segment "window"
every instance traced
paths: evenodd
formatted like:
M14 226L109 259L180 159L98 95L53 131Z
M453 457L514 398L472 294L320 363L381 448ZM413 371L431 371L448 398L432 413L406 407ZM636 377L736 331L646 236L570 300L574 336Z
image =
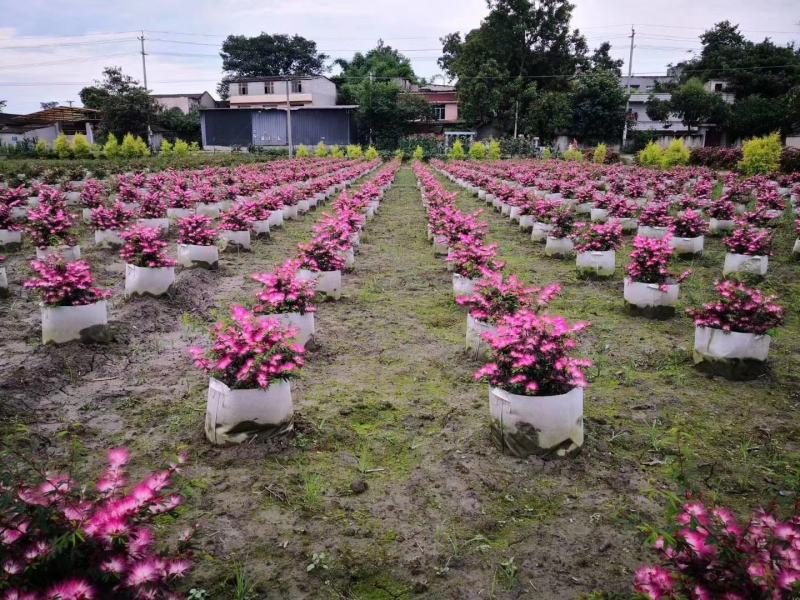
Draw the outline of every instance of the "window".
M438 105L432 105L432 111L434 120L440 121L445 119L445 106L442 104Z
M294 80L291 84L291 89L292 93L302 93L302 82L298 80Z
M238 83L238 95L243 96L243 95L247 95L248 91L246 82L242 82Z
M722 92L723 90L723 84L721 83L715 83L714 86L714 91L717 92Z
M275 85L275 81L266 81L268 82L264 82L265 90L264 94L273 94L275 93L274 89Z

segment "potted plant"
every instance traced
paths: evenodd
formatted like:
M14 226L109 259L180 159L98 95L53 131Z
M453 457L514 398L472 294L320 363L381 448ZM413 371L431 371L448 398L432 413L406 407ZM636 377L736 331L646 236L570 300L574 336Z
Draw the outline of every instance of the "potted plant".
M299 198L293 186L286 186L278 191L278 195L283 204L283 216L284 220L289 219L297 219L299 210L298 206Z
M621 198L619 198L613 194L594 191L592 197L592 206L589 212L591 222L596 223L605 223L608 219L610 206Z
M635 202L622 197L613 200L608 206L608 216L619 223L623 232L636 231L638 227L637 215L639 211L639 205Z
M167 205L160 192L151 192L141 197L138 215L138 224L145 227L160 229L164 235L168 232L170 224L170 220L167 213Z
M572 208L562 208L554 213L551 219L551 228L547 235L545 247L545 255L552 257L566 257L574 254L574 244L571 238L573 232L575 221L575 214Z
M672 218L669 214L669 204L662 202L651 202L645 206L640 214L637 235L642 237L662 239L669 233L669 227L672 222Z
M103 246L121 246L124 242L120 234L134 221L134 212L124 207L123 203L117 201L110 208L102 205L91 210L91 221L95 229L95 244Z
M475 285L479 280L485 270L497 271L502 269L503 264L495 260L497 248L497 244L485 245L481 239L473 235L462 234L458 243L451 250L446 259L453 267L452 285L455 297L472 294Z
M92 210L104 204L107 193L105 186L100 182L94 179L87 181L80 193L80 203L82 206L82 214L83 222L87 224L91 224L91 214Z
M578 323L571 325L563 318L522 309L515 314L504 317L495 332L484 334L492 349L491 361L475 373L476 380L488 381L490 385L489 393L492 436L498 447L514 456L521 457L532 455L567 456L577 453L583 445L583 389L587 384L583 370L592 364L589 360L576 358L571 355L576 346L575 335L587 327L589 323Z
M221 220L219 228L220 232L220 236L223 242L223 249L232 248L239 250L249 251L251 248L250 226L251 228L250 214L240 206L236 206L221 214Z
M677 277L673 276L668 269L669 260L673 253L669 237L662 239L638 237L633 240L633 250L630 256L630 261L626 267L627 276L624 280L624 299L628 307L633 311L652 318L663 319L671 317L674 313L679 294L680 283L690 275L690 270Z
M122 236L125 242L120 252L121 256L126 263L125 278L125 295L145 295L160 296L168 291L175 281L174 266L178 263L167 257L165 253L167 242L160 237L160 230L138 226L123 233Z
M9 251L18 249L21 245L21 226L12 219L12 208L17 204L5 203L0 200L0 247Z
M768 263L773 241L773 235L770 231L749 226L742 223L732 234L724 239L724 243L728 250L726 254L723 270L723 275L739 272L764 276L768 269Z
M707 208L707 213L710 217L709 226L710 233L717 234L733 230L735 226L735 214L736 216L735 205L724 197L710 203Z
M784 309L776 303L776 296L767 295L756 289L752 289L741 283L730 280L716 283L718 298L698 309L687 309L695 324L694 359L697 365L732 379L745 379L759 373L767 358L771 339L767 332L783 325Z
M219 253L216 243L219 235L210 218L203 215L197 214L178 219L178 234L177 249L178 261L185 267L201 267L214 270L218 267Z
M191 193L187 190L179 188L173 188L168 194L168 203L167 214L168 218L175 219L184 218L196 213L195 200Z
M24 282L23 286L27 289L37 290L42 299L41 308L42 342L64 343L72 340L95 341L109 341L110 336L107 325L107 300L111 295L110 291L93 287L93 279L89 263L80 260L67 263L59 255L49 255L43 260L32 261L31 266L38 276Z
M257 295L258 304L254 307L254 312L276 319L285 326L295 328L297 332L297 341L304 346L310 341L315 333L315 324L314 315L316 308L313 304L315 293L315 282L311 280L301 279L298 274L301 262L297 260L289 260L272 272L252 275L251 278L265 286Z
M596 224L592 225L581 223L575 224L575 230L571 236L577 253L576 260L576 265L580 274L598 277L608 277L613 275L616 265L615 252L622 244L622 230L620 224L616 222L610 222L605 224Z
M673 237L670 238L670 242L678 255L697 255L702 254L704 247L704 235L708 230L708 226L701 214L693 209L687 209L680 215L674 218L670 227L670 231Z
M540 242L545 241L552 228L552 219L554 215L561 207L561 201L555 200L540 200L535 202L533 210L535 218L532 228L531 240L535 242Z
M71 233L71 229L76 219L67 211L63 202L56 199L51 199L47 201L41 201L39 206L29 209L26 230L33 240L36 247L36 256L40 261L50 254L58 254L68 261L80 260L80 249Z
M282 227L284 220L283 211L284 205L280 196L272 192L267 192L257 198L257 200L269 213L268 221L270 227Z
M258 317L240 306L232 306L230 319L216 324L211 330L212 344L210 349L194 348L189 349L196 365L210 376L205 427L206 437L214 444L238 444L258 433L278 434L292 429L293 405L289 379L295 376L303 364L303 347L292 342L297 332L286 328L276 319Z
M339 299L341 292L341 272L347 262L340 252L341 248L338 241L323 235L317 235L307 244L298 245L300 252L299 258L301 262L298 274L301 279L312 280L316 281L316 291L325 293L335 299Z
M241 211L245 216L245 218L249 221L252 233L257 236L269 236L270 232L270 210L264 204L254 200L247 200L238 205L237 209Z

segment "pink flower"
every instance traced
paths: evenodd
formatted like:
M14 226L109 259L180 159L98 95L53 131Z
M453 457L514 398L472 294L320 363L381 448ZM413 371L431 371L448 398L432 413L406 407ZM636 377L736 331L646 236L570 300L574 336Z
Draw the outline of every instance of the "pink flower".
M93 279L90 266L86 261L77 261L66 263L60 255L52 254L40 261L32 261L31 267L40 276L24 282L23 287L36 290L41 294L44 304L51 306L78 306L91 304L110 297L113 292L93 287Z

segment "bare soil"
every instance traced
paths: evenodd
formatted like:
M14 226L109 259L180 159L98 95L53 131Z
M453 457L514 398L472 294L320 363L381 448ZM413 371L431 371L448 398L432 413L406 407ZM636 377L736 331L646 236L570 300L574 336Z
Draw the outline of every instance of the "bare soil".
M91 249L88 229L81 232L84 251L102 285L115 290L110 310L115 341L106 345L40 346L37 304L19 288L34 250L28 246L8 257L12 296L0 303L0 422L5 444L47 463L93 474L108 446L130 446L139 472L186 448L192 456L181 487L187 499L177 522L162 523L167 533L193 521L200 523L198 564L187 587L206 588L211 598L234 598L234 571L241 571L253 588L250 598L578 598L593 591L629 594L633 569L654 557L643 543L640 526L664 526L665 494L694 490L744 510L773 499L788 505L800 492L798 403L800 399L800 288L786 225L763 288L780 293L788 312L788 324L773 340L769 374L752 382L733 382L699 373L691 363L693 327L682 308L711 299L713 279L721 274L723 251L720 240L708 240L706 256L687 264L696 274L684 286L678 315L662 322L626 314L622 294L622 269L610 281L590 282L577 278L573 261L550 259L507 219L489 210L484 216L509 268L531 283L563 282L564 292L551 311L594 323L581 348L595 363L585 401L587 443L579 456L568 460L514 459L497 452L490 439L487 387L471 379L480 364L464 352L466 312L452 301L451 275L426 238L425 216L411 170L405 167L363 236L354 271L345 275L342 300L318 306L317 338L301 378L292 383L298 420L292 436L225 448L211 447L202 435L207 379L191 365L186 348L204 340L204 331L231 303L249 301L257 287L248 274L270 269L294 254L297 242L306 240L321 211L313 212L253 245L253 253L223 254L219 271L181 270L174 292L167 298L122 299L123 266L115 252ZM457 203L464 211L480 208L479 200L462 192Z

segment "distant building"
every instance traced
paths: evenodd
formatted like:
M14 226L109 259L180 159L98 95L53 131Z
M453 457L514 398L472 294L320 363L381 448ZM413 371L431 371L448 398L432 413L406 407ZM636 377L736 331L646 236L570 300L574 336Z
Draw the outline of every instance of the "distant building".
M194 110L198 110L201 108L216 108L217 102L208 91L203 92L194 94L153 94L152 96L160 106L166 110L177 108L186 114Z
M11 118L6 114L0 122L0 143L7 145L15 145L25 140L30 140L35 143L42 140L51 145L62 132L71 142L77 132L85 135L90 143L94 143L94 128L100 120L99 111L93 109L73 107L56 107L24 115L16 115Z
M231 109L251 108L273 108L287 105L287 95L290 106L317 107L324 107L335 106L337 99L337 89L335 83L326 77L310 75L239 78L231 80L229 90L229 101Z

